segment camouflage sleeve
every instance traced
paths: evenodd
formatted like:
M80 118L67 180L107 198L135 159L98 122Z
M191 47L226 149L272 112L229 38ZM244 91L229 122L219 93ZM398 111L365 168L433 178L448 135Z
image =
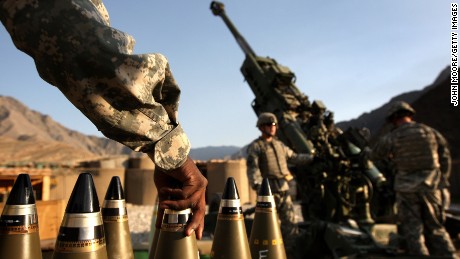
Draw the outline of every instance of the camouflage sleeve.
M298 154L291 149L287 146L283 144L282 145L286 155L286 159L288 162L288 163L296 165L305 165L309 163L313 160L313 156L310 154L304 153L300 153Z
M259 161L260 147L256 144L258 143L253 143L248 146L247 152L248 154L246 163L247 167L247 173L248 179L250 186L255 190L256 186L261 184L263 179L259 168Z
M136 151L146 152L153 158L156 165L165 170L177 168L185 162L190 148L189 142L177 119L180 90L172 75L167 59L162 54L132 54L135 41L130 35L110 27L108 14L101 0L70 0L62 1L56 0L40 1L18 0L0 0L0 19L10 35L16 47L33 58L39 75L47 82L57 87L75 107L88 117L105 136L121 143Z
M372 160L377 160L375 161L382 160L387 160L391 158L392 142L390 134L387 134L379 139L376 143L372 149L371 156Z
M432 129L436 137L436 138L438 145L438 154L439 158L440 168L442 174L440 184L440 188L444 188L449 187L449 179L451 172L451 164L452 164L450 152L448 145L448 143L444 137L436 130Z

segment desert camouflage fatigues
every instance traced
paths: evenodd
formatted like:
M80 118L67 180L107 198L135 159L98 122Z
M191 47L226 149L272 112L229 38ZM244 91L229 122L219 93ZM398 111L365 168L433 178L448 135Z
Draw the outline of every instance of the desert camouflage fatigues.
M58 88L85 116L89 118L104 135L125 145L136 151L149 153L158 167L168 171L185 163L190 147L189 141L177 120L177 115L180 90L171 73L167 59L162 54L132 54L135 41L130 35L110 27L108 14L102 2L97 0L0 0L0 19L10 35L16 47L33 58L39 74L44 80Z
M289 191L288 180L293 178L288 168L288 162L294 164L305 164L311 161L311 156L307 154L297 154L292 150L277 139L267 142L262 138L258 138L251 143L248 147L247 168L247 173L250 184L254 190L261 184L263 178L268 178L274 197L277 211L281 225L281 230L287 254L290 258L295 250L295 241L299 233L299 229L295 221L295 215L293 203L288 191Z
M439 132L421 123L411 122L399 126L379 141L373 151L374 158L389 158L394 164L396 171L394 186L396 193L396 201L401 230L407 244L407 249L410 254L419 255L430 255L454 256L455 249L450 238L443 225L442 220L443 210L440 187L447 187L447 180L450 173L450 155L446 140Z

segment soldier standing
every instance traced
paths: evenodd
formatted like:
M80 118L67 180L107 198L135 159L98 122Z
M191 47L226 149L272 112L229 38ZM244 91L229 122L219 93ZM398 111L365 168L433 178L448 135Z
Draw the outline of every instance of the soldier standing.
M394 125L394 129L379 140L373 151L374 159L389 159L395 166L394 186L398 217L402 235L407 244L407 252L412 255L431 255L446 256L457 258L454 253L455 249L450 237L443 225L443 215L444 210L441 189L445 190L448 186L448 177L450 173L451 159L447 143L444 137L436 130L426 125L413 121L414 110L407 102L396 102L390 108L387 115L387 121Z
M275 115L271 113L261 113L259 117L256 125L261 132L261 136L255 140L248 146L247 169L247 174L251 188L257 191L261 183L263 178L268 178L274 197L277 211L281 224L281 230L288 258L294 258L296 237L299 237L299 229L295 221L295 215L293 203L289 193L289 187L288 182L294 179L288 168L288 162L296 165L306 164L312 161L312 156L309 154L297 154L275 137L277 129L277 119Z

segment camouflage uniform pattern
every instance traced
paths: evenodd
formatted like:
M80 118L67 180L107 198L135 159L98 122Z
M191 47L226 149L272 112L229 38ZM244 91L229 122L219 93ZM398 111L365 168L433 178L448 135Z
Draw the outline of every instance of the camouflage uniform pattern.
M148 153L159 168L167 171L181 166L186 160L190 147L188 139L178 122L177 118L180 90L171 72L167 59L162 54L132 54L135 41L131 36L111 27L107 11L100 0L46 0L42 1L28 0L0 0L0 18L17 48L33 58L38 72L42 79L58 88L74 106L78 108L105 136L121 143L136 151Z
M288 168L288 163L299 165L303 165L309 163L312 159L311 155L307 154L298 154L278 140L274 138L272 141L268 142L262 138L258 138L249 145L247 151L248 155L247 160L247 173L251 186L260 185L263 178L274 179L290 179L292 176ZM287 182L282 182L281 184L273 185L270 182L272 190L277 191L288 191L288 186Z
M385 136L377 143L373 151L373 156L378 159L389 158L394 164L396 172L394 185L398 215L402 234L406 240L408 253L415 255L437 255L454 257L455 248L442 223L443 210L440 187L447 186L446 182L450 173L450 155L446 140L439 132L421 123L411 122L401 125Z
M401 223L400 228L406 241L407 251L413 255L430 255L451 257L454 258L455 248L448 233L446 231L441 220L443 208L441 202L440 190L420 192L411 193L409 192L396 192L396 198L398 213L398 217Z
M295 214L293 202L289 194L289 189L288 180L293 178L288 168L288 162L297 165L309 163L312 159L310 155L306 154L297 154L279 140L275 139L269 142L262 138L258 138L251 143L248 147L247 168L247 175L251 186L254 190L261 184L263 178L268 178L274 198L279 219L281 223L281 230L288 258L292 257L295 251L295 242L300 233L295 220Z

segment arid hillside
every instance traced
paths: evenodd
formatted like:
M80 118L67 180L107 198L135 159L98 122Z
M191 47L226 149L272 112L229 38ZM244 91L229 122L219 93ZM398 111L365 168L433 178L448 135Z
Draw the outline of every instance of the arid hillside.
M128 148L112 140L102 137L88 136L64 127L48 116L32 110L12 97L0 96L0 164L56 163L72 163L76 161L97 159L101 157L122 155L135 156L141 156L142 153L132 151ZM238 147L226 146L211 146L213 147L192 148L190 155L193 159L198 160L221 159L229 156L238 150Z
M132 153L130 149L114 141L105 138L101 138L93 136L88 136L66 128L58 123L48 116L32 110L12 97L0 96L0 163L11 162L19 163L38 162L60 162L64 163L76 160L85 160L102 156L106 156L124 154L128 155Z

